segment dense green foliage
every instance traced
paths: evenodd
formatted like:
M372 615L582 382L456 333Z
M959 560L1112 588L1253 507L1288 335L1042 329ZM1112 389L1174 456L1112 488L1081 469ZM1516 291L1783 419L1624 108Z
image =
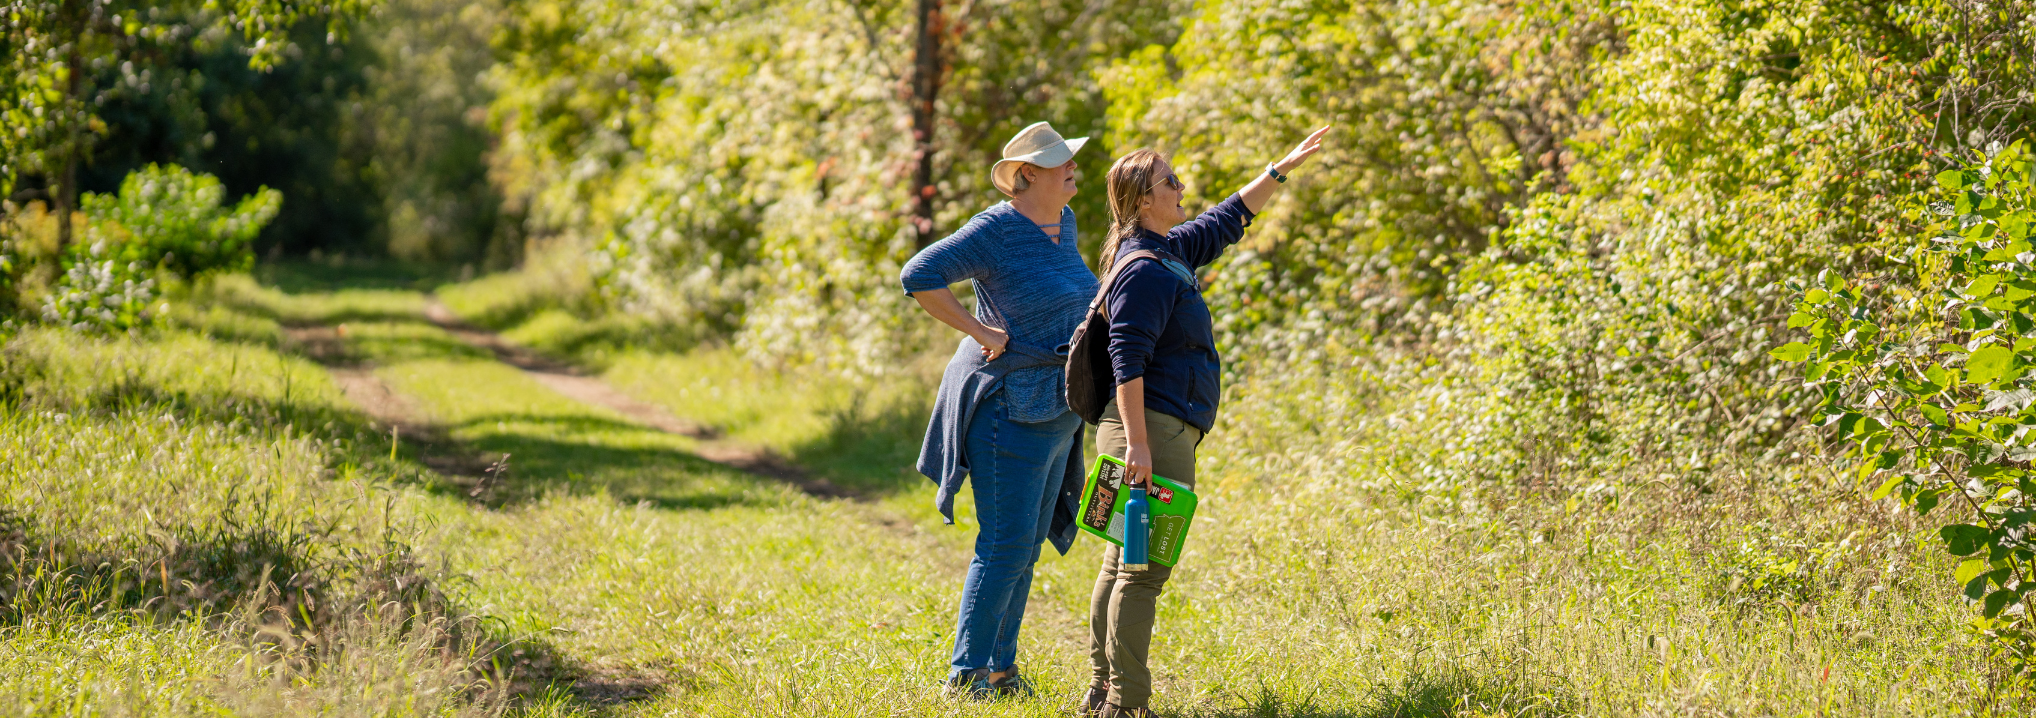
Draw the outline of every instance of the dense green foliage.
M492 160L508 201L532 236L563 239L594 253L593 268L614 307L669 322L733 329L754 358L774 362L821 362L866 374L895 370L896 348L923 336L894 285L897 268L915 247L906 182L915 158L903 83L911 68L910 2L752 1L722 3L512 2L499 44L504 60L491 74L500 94L491 109L503 143ZM1101 134L1105 105L1089 69L1145 43L1169 41L1179 17L1170 3L987 2L952 6L938 146L937 229L948 231L999 199L987 175L1007 137L1030 122L1049 119L1066 137ZM1100 189L1095 187L1076 201L1082 217L1102 217ZM1104 142L1076 159L1099 172L1110 159Z
M289 201L260 241L262 252L384 254L428 262L475 261L495 252L498 267L515 260L514 238L496 238L496 196L481 158L489 143L481 110L490 95L476 77L494 61L488 42L495 19L491 4L438 0L328 3L145 3L138 6L85 2L15 3L7 6L9 33L0 39L9 56L0 108L11 130L0 147L0 190L20 206L33 199L63 205L66 170L76 172L71 192L113 191L128 173L150 163L174 163L219 177L236 198L265 186L281 190ZM85 70L74 75L64 68L75 61Z
M43 318L65 326L131 328L142 324L153 315L150 305L158 279L191 280L219 271L244 271L253 265L252 241L277 214L283 195L265 187L229 208L223 205L225 191L218 179L173 167L148 166L128 176L117 195L85 194L81 241L63 250L64 273L43 301Z
M283 199L281 193L265 188L243 198L231 208L223 206L226 191L217 178L191 173L181 168L149 165L127 176L117 194L83 196L83 211L95 221L117 223L131 236L106 249L105 258L124 263L137 262L192 279L212 271L250 269L253 259L251 244L264 225L277 214Z
M525 346L598 370L650 401L752 432L802 435L772 445L804 461L903 461L929 365L953 340L898 292L896 271L920 244L1001 199L986 180L1005 138L1038 119L1070 136L1093 135L1074 208L1090 249L1106 224L1100 175L1111 159L1141 145L1168 152L1198 206L1220 201L1313 126L1334 125L1324 150L1207 276L1230 388L1208 454L1218 483L1278 520L1224 524L1220 586L1183 589L1224 627L1255 614L1397 641L1445 624L1463 632L1434 643L1484 669L1531 664L1569 687L1518 678L1494 712L1677 713L1702 704L1725 712L1809 714L1835 663L1854 712L1929 712L1944 695L1978 713L2031 662L2030 423L2036 343L2027 145L2036 135L2036 3L2026 0L1337 1L443 0L130 4L69 1L8 3L0 82L0 180L22 186L0 227L0 298L15 317L130 328L161 318L235 341L293 347L280 323L343 321L319 311L250 321L231 307L293 304L229 278L202 316L158 316L158 277L246 266L251 232L274 215L269 245L523 268L444 290L450 310ZM516 499L621 525L624 509L770 512L799 496L699 462L691 444L558 397L422 319L425 297L392 291L332 330L383 384L445 421L449 445L515 455L541 479ZM1458 562L1464 540L1501 570L1395 574L1402 588L1452 616L1393 624L1416 608L1363 592L1351 566L1311 572L1268 556L1322 556L1390 574L1407 566L1367 527L1382 519L1421 537L1426 566ZM1807 642L1783 700L1650 693L1636 682L1675 666L1744 681L1773 671L1752 650L1779 637ZM800 693L744 674L670 704L758 710L757 694L802 710ZM1971 654L1939 651L1958 615L1974 619L2004 659L1982 677ZM681 648L700 676L735 676L776 644L713 649ZM1937 654L1921 706L1875 702L1904 681L1890 657ZM602 614L601 602L492 578L489 591L575 614ZM914 137L915 109L923 67L938 70L931 136ZM1949 572L1972 604L1938 601L1915 581ZM73 233L65 193L97 181L122 193L87 197ZM1317 517L1288 496L1367 499ZM1559 663L1563 656L1616 656L1616 677ZM773 424L759 417L816 402L838 413ZM543 561L570 549L541 543L485 550ZM658 514L644 524L704 537L701 524ZM838 474L878 487L896 474L857 465ZM1312 632L1254 625L1268 646ZM1338 645L1344 668L1383 644ZM723 398L724 386L775 386L767 396ZM571 650L607 651L612 635L568 640ZM1697 663L1675 663L1684 638L1705 643ZM1881 619L1904 626L1899 637L1859 637ZM518 630L548 630L533 608L511 619ZM871 649L852 640L797 633L842 651ZM935 182L913 190L929 147ZM1616 622L1620 635L1567 633ZM551 502L544 490L600 492Z
M2028 137L2036 109L2030 4L1656 1L1633 3L1291 3L1245 0L1166 9L1179 31L1115 37L1055 78L1069 87L1093 81L1108 155L1146 144L1170 152L1199 203L1218 201L1311 126L1336 125L1325 153L1256 223L1250 239L1210 272L1232 383L1266 372L1322 378L1373 370L1410 398L1391 418L1442 437L1407 468L1419 486L1448 493L1519 487L1567 492L1666 479L1698 487L1821 450L1802 429L1823 396L1766 353L1787 330L1791 279L1879 274L1888 262L1874 247L1911 229L1900 213L1954 154ZM494 161L533 233L589 250L596 308L729 331L754 359L882 372L889 358L939 341L896 294L891 273L913 248L906 223L904 110L881 43L896 9L793 2L615 8L599 3L516 3L494 114L505 141ZM973 107L966 93L941 105L943 126L992 138L944 160L943 226L994 200L975 177L997 132L1076 110L1068 105ZM1085 229L1102 226L1097 157L1075 208ZM784 41L757 40L764 13ZM970 4L966 12L1002 17L1003 5Z
M1806 290L1788 325L1804 328L1813 343L1790 342L1772 351L1782 361L1807 362L1805 376L1825 397L1817 413L1859 463L1858 477L1875 481L1874 499L1894 494L1924 516L1941 506L1954 518L1940 533L1950 553L1966 558L1955 574L1967 597L1981 605L1981 630L2010 640L2003 645L2021 671L2036 670L2030 604L2036 545L2029 542L2036 486L2028 466L2035 453L2024 440L2036 418L2029 370L2036 365L2036 280L2032 280L2031 225L2036 223L2036 170L2023 143L2019 142L1973 166L1940 173L1937 191L1924 194L1912 213L1932 220L1913 241L1889 243L1892 274L1850 282L1834 273Z

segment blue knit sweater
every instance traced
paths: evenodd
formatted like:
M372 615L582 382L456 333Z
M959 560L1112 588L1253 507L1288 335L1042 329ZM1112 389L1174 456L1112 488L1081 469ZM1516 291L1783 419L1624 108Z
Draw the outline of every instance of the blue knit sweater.
M1051 350L1068 343L1098 289L1098 281L1078 252L1074 214L1068 207L1061 210L1061 241L1057 244L1006 201L983 211L951 235L925 248L905 265L900 277L906 294L945 287L966 280L973 281L977 302L976 317L986 325L1006 330L1013 341ZM1015 370L1003 379L1001 388L1011 421L1032 422L1048 421L1067 411L1063 380L1064 366L1051 365Z
M979 214L957 232L923 250L903 267L900 278L907 294L941 288L966 279L974 282L978 319L1011 335L1007 352L994 362L985 362L974 339L963 337L944 374L916 468L938 485L936 508L953 524L953 500L969 471L965 435L977 406L994 392L1004 392L1008 420L1030 422L1050 420L1067 411L1063 378L1067 345L1099 286L1078 251L1072 210L1064 208L1058 245L1008 203L1001 203ZM1065 460L1048 538L1063 555L1069 549L1076 535L1074 516L1083 482L1080 445L1082 425L1077 422L1075 448Z

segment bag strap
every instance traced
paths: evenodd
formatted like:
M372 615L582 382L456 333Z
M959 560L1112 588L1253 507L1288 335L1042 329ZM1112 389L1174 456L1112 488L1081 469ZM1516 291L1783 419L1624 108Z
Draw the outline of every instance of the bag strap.
M1098 292L1088 307L1091 312L1095 312L1103 303L1119 275L1138 259L1150 259L1163 262L1174 257L1169 253L1149 249L1147 250L1136 250L1118 258L1100 283Z

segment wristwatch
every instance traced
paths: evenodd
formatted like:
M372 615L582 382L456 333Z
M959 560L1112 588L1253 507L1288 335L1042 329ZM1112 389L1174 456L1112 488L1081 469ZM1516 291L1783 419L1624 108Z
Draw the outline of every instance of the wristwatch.
M1280 173L1277 169L1276 162L1269 162L1266 168L1266 174L1280 183L1284 183L1288 180L1288 176Z

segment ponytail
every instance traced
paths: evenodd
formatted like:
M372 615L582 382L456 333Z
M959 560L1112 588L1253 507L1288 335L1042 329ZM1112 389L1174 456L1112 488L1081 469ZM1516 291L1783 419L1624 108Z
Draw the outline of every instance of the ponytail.
M1103 242L1098 260L1099 274L1107 275L1113 266L1123 239L1137 233L1140 201L1150 194L1150 189L1156 182L1154 177L1156 165L1165 159L1158 152L1148 149L1139 149L1125 155L1113 163L1106 176L1108 204L1111 214L1109 230Z

